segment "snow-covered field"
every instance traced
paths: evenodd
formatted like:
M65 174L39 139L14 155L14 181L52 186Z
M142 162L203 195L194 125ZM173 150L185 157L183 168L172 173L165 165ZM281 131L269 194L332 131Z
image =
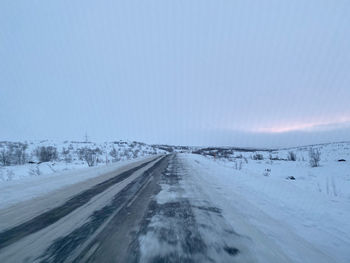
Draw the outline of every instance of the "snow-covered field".
M282 248L285 253L297 262L350 262L350 143L334 143L273 151L249 152L236 152L223 156L186 155L186 158L194 171L198 171L198 183L213 190L210 194L215 201L223 210L225 217L230 218L233 226L239 232L244 233L250 229L239 223L245 222L256 227L256 232L261 232L273 242ZM320 151L321 155L320 166L312 168L309 163L309 151L311 147ZM296 153L296 161L286 161L289 151ZM253 160L256 153L262 154L264 160ZM286 179L293 176L296 180ZM345 159L345 162L337 162L341 159Z

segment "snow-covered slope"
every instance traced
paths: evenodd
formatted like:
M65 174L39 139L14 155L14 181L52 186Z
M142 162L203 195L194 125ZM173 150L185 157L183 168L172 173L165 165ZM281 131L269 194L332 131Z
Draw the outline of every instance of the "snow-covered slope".
M108 163L115 163L121 161L129 160L141 157L166 153L167 151L158 147L139 142L132 142L122 141L98 143L90 142L81 142L67 141L61 142L49 140L43 141L6 142L0 142L0 183L6 181L16 180L30 176L38 176L52 174L62 171L76 169L91 166L99 166ZM49 160L42 160L41 152L45 153L50 156L44 156ZM91 161L93 161L92 165L87 163L89 156ZM90 154L88 157L86 153ZM48 151L42 151L43 149Z

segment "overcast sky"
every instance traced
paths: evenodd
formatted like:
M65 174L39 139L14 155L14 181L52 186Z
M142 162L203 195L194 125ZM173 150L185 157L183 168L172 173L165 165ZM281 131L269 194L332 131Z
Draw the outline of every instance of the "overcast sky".
M226 145L271 147L308 144L321 142L350 140L350 0L252 1L206 1L202 0L168 1L115 1L70 1L30 1L2 0L0 7L0 140L53 139L83 139L86 131L92 140L101 141L125 139L156 143L203 145Z

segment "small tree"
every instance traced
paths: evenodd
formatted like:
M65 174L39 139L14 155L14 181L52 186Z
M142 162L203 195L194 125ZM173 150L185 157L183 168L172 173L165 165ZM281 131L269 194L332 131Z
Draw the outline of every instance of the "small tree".
M288 159L290 161L296 161L297 157L295 153L293 151L289 151L288 154L287 160Z
M320 151L317 149L310 148L309 153L309 159L310 157L309 162L311 167L318 167L319 165L319 163L321 159L320 157L321 155Z

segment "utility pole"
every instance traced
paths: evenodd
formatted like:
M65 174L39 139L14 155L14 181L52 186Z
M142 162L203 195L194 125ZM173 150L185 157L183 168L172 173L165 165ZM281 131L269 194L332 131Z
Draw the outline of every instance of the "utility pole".
M87 144L88 140L88 136L86 131L85 136L85 141Z

